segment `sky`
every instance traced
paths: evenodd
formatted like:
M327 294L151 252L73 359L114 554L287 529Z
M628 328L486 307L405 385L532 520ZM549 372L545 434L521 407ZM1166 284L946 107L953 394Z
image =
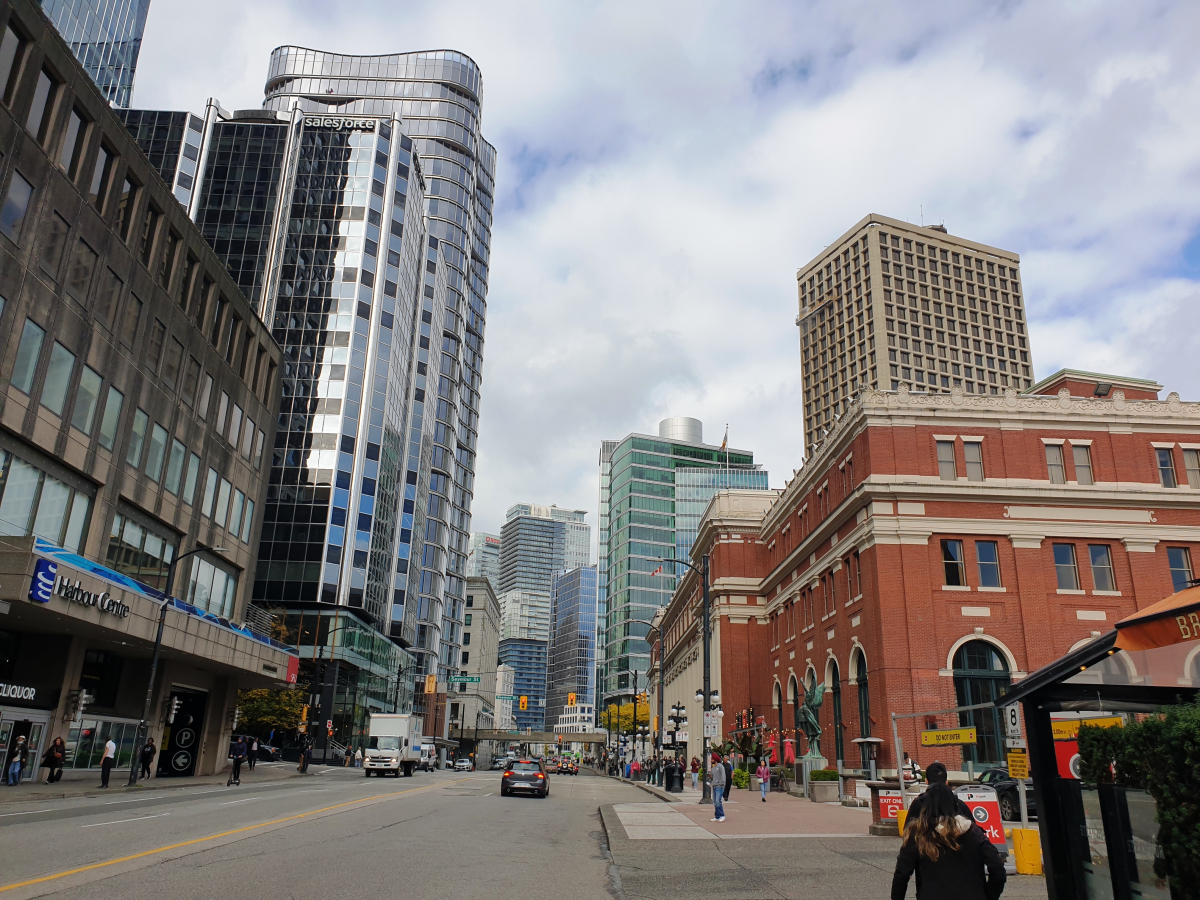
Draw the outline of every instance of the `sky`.
M950 233L1020 253L1036 377L1065 367L1155 379L1187 400L1200 399L1200 59L1200 5L1193 2L854 2L452 2L152 0L135 86L134 107L201 111L211 95L229 109L259 107L270 50L283 43L362 55L446 48L469 54L484 73L483 134L499 149L474 516L475 529L497 532L511 503L536 502L589 510L595 525L600 441L654 432L664 416L703 419L705 440L719 444L727 422L731 446L752 450L779 488L803 458L795 272L869 212L947 227Z

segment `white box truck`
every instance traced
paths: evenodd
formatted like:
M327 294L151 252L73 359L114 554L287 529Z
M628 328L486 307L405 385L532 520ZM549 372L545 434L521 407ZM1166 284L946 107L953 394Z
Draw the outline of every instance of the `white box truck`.
M369 737L364 763L364 775L369 778L373 773L382 776L386 774L412 776L421 759L421 733L423 729L423 718L409 714L371 714L369 718Z

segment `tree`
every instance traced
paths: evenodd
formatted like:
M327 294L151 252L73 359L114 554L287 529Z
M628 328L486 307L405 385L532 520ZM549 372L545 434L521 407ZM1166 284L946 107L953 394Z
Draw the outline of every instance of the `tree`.
M238 702L240 711L239 730L264 738L273 730L277 732L293 732L300 723L307 691L299 687L280 690L260 689L239 691Z

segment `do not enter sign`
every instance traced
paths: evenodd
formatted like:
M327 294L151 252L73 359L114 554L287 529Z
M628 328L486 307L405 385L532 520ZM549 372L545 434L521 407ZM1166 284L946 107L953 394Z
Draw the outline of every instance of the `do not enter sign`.
M970 810L975 821L988 836L990 843L998 845L1006 845L1006 840L1000 813L997 795L994 790L983 791L975 790L961 790L956 793L964 802Z

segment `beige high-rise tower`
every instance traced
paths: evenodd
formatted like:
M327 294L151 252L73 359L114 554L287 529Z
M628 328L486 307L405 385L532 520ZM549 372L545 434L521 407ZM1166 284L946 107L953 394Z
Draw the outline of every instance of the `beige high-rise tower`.
M1011 387L1020 391L1033 386L1033 369L1029 350L1017 254L948 234L943 226L918 226L870 213L797 273L804 405L805 445L811 449L853 396L863 387L947 393L956 388L968 394L998 394Z

